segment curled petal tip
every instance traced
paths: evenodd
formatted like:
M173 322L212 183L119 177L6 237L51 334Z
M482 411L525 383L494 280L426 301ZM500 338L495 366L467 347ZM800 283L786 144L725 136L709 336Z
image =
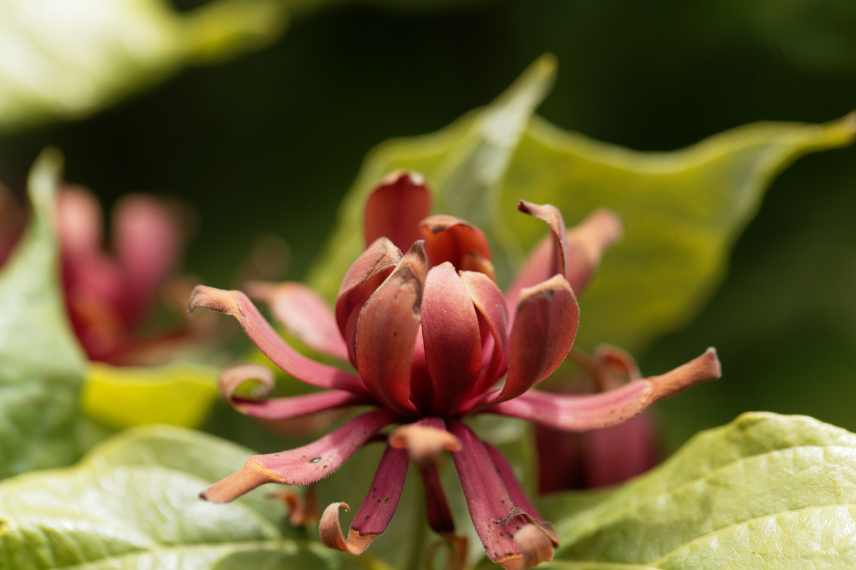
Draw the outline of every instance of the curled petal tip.
M555 543L548 533L538 525L530 523L525 525L514 534L513 540L520 551L519 555L510 557L500 562L506 570L522 570L534 567L541 563L552 560Z
M254 466L249 460L242 469L229 475L223 479L215 483L199 494L199 497L203 500L215 503L228 503L256 488L271 481L269 477Z
M350 511L349 505L344 502L336 502L326 506L319 523L319 533L322 543L329 548L357 555L362 554L374 540L375 536L370 534L364 535L353 529L349 531L347 539L343 534L339 518L340 511Z
M244 364L227 369L221 373L218 384L221 391L228 399L236 398L254 400L260 400L266 398L274 387L274 377L272 371L265 366L254 364Z
M462 447L460 441L453 435L446 430L428 426L410 424L396 429L389 437L389 446L398 449L406 449L414 463L421 464L436 460L444 451L453 453L460 451Z
M203 285L198 285L192 290L188 304L188 312L192 313L198 308L203 308L226 314L233 315L237 314L239 311L238 305L233 296L234 292L215 288Z
M406 182L413 185L421 185L425 184L425 177L420 173L413 171L401 170L397 170L389 173L383 177L380 183L383 185L390 185L399 182Z

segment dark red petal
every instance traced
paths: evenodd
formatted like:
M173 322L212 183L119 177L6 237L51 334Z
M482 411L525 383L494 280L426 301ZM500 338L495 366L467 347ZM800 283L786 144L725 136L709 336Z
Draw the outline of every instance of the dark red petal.
M420 237L419 222L430 213L431 203L431 193L423 177L419 174L407 172L394 172L385 177L369 196L366 203L364 213L364 238L367 245L382 237L388 238L402 251L406 250Z
M454 533L455 529L454 519L440 480L437 464L432 462L426 462L418 466L425 494L427 516L430 527L437 533L442 535Z
M375 410L353 418L336 430L310 444L287 451L250 457L243 468L214 484L201 494L201 498L214 502L229 502L261 485L272 482L295 485L306 485L314 483L332 474L352 455L377 432L395 420L394 416L386 410Z
M516 310L516 314L509 341L509 369L505 384L496 401L510 400L524 393L531 387L549 377L564 360L572 348L579 322L579 308L573 292L564 277L558 275L534 287L524 290Z
M266 399L273 386L273 377L269 369L261 365L247 364L228 369L221 374L219 384L221 390L233 407L247 415L269 421L281 421L329 410L369 403L369 399L346 391L338 390L326 391L293 397ZM249 393L245 390L249 387L253 390Z
M493 446L485 442L482 442L495 468L515 505L521 509L535 521L536 521L551 533L554 542L558 542L553 534L548 522L546 522L532 502L530 501L514 473L512 468L507 459Z
M568 262L565 275L577 295L582 293L598 265L604 251L621 236L622 230L621 222L615 214L606 210L599 210L592 213L577 226L566 232L566 242ZM552 236L545 239L538 245L524 264L506 295L510 309L515 307L522 290L546 279L553 275L552 270L554 264L555 238Z
M299 283L289 282L277 284L261 282L253 282L246 285L250 296L268 303L273 314L288 332L296 336L309 347L321 353L344 360L348 360L348 351L331 309L317 293Z
M721 374L720 364L714 349L708 349L704 354L665 374L636 380L622 387L601 394L572 396L541 392L534 390L515 399L497 404L485 410L492 413L525 419L544 425L571 431L584 431L603 428L621 423L636 415L657 400L701 381L719 378Z
M394 410L408 412L415 409L410 399L410 381L411 361L421 321L421 303L427 268L427 262L422 242L418 241L413 245L394 270L363 306L357 318L355 344L355 362L361 378L371 393Z
M339 520L339 511L343 509L348 510L347 503L333 503L326 508L320 522L320 538L326 546L356 555L362 554L379 534L386 529L394 514L402 493L408 467L408 457L404 451L387 447L382 457L368 493L351 523L347 539L343 534Z
M349 268L343 280L337 297L335 311L336 321L341 334L347 345L352 363L354 362L353 348L357 316L361 308L371 295L389 275L401 259L401 251L391 242L386 238L379 238L366 249Z
M420 225L421 234L425 241L428 255L431 265L435 266L445 262L450 262L459 270L467 270L481 272L494 280L495 274L487 239L480 229L452 216L446 215L436 215L423 219Z
M490 361L482 369L481 375L473 389L472 394L477 396L492 386L507 371L507 344L508 316L504 299L501 292L494 282L482 273L466 271L461 273L461 277L469 292L473 303L481 321L486 327L493 340L489 355Z
M469 291L450 262L431 268L427 275L422 306L422 327L427 363L433 386L435 410L442 413L451 413L461 399L470 392L479 375L482 363L480 330L475 308Z
M333 367L322 364L307 358L293 350L266 321L246 295L239 291L228 291L200 285L194 288L188 307L191 312L199 307L205 308L226 314L236 319L247 334L264 354L287 373L309 384L323 388L345 390L359 394L365 394L365 390L358 377Z
M497 469L492 467L493 461L486 447L468 427L456 420L449 423L450 431L461 441L462 450L453 456L473 524L489 558L494 561L507 567L525 568L533 565L529 555L536 555L530 551L529 537L524 535L527 544L521 544L519 533L533 526L544 535L547 542L553 541L526 510L526 506L515 503Z

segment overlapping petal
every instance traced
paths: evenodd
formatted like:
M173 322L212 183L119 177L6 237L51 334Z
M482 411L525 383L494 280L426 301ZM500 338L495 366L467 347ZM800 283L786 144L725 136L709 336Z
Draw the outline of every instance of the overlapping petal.
M382 237L386 237L402 251L406 250L420 237L419 222L430 213L431 203L431 194L423 177L419 174L407 172L393 172L384 178L368 197L364 211L364 238L367 245Z
M440 265L445 262L450 262L459 270L475 271L480 272L494 280L495 273L487 240L483 232L478 228L453 216L445 215L436 215L425 218L420 224L420 229L422 237L425 241L427 253L432 266Z
M347 347L340 332L333 313L324 300L315 292L299 283L289 282L276 284L264 282L252 282L247 285L247 292L252 297L267 302L272 313L288 332L294 335L311 348L323 354L344 360L349 358Z
M193 289L189 303L190 312L200 307L226 314L236 319L247 334L264 354L283 370L308 384L329 389L339 389L361 394L366 393L358 377L334 367L319 363L300 354L293 349L279 336L245 294L239 291L228 291L200 285Z

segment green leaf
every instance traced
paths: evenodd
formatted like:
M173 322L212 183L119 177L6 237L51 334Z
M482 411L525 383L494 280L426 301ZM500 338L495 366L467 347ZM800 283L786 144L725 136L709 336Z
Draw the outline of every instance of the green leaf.
M707 299L723 275L730 246L759 207L764 192L773 177L801 154L849 144L856 133L856 115L823 126L792 123L760 123L727 131L681 151L651 153L637 152L588 139L580 134L563 132L540 118L530 116L552 79L552 60L542 59L492 105L467 115L436 134L386 142L370 153L340 212L340 223L309 280L330 298L334 295L345 270L361 249L362 204L379 177L397 168L421 171L433 186L436 210L470 219L482 227L491 241L501 282L506 285L528 251L546 234L543 225L516 212L517 199L553 203L561 209L571 225L598 207L616 210L625 224L625 238L611 249L591 287L582 295L583 325L577 342L585 348L606 340L635 350L687 321Z
M0 484L0 570L45 570L55 568L117 569L164 568L222 569L227 568L338 568L341 557L315 543L283 535L281 504L266 497L262 490L227 506L207 503L197 498L200 489L234 469L250 451L206 435L170 427L149 427L128 431L95 449L75 468L25 475Z
M37 161L28 180L33 212L27 233L0 275L0 405L0 477L35 468L68 464L77 458L81 451L79 438L78 399L85 368L84 360L67 322L63 299L58 287L58 255L54 225L55 193L62 161L57 153L47 150Z
M121 428L152 424L166 424L185 427L197 427L204 421L213 404L220 398L217 386L217 371L203 366L177 362L162 366L142 367L117 367L99 363L90 363L82 398L83 408L87 416L111 427Z
M727 426L700 433L661 467L597 500L593 507L558 521L556 527L561 545L556 558L565 561L551 567L564 570L649 569L672 570L786 568L850 568L856 566L856 553L852 530L856 522L856 435L805 416L783 416L767 413L746 413Z
M278 37L286 21L286 3L279 0L222 0L211 2L187 14L179 14L164 0L113 0L106 2L87 0L0 0L0 122L0 132L40 122L83 117L112 102L158 81L186 65L221 59L241 51L263 45Z

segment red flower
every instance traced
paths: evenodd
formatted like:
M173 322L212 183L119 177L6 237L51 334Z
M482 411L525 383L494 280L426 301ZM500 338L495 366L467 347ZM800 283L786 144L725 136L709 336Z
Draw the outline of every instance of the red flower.
M66 185L58 195L57 228L61 254L61 275L66 307L75 334L90 360L117 363L135 359L170 341L175 341L185 336L185 332L177 331L154 338L142 338L136 334L157 296L158 291L172 271L181 251L183 241L178 220L167 206L153 197L142 195L127 195L117 205L113 214L112 256L104 251L101 208L95 196L84 188ZM8 196L0 195L5 231L0 232L0 264L10 255L25 225L26 214Z
M618 424L639 413L652 402L700 380L719 377L721 367L713 350L664 375L636 379L621 387L599 395L570 396L545 393L532 388L552 374L572 349L580 315L574 290L583 287L598 262L601 250L616 237L620 227L612 213L595 212L576 229L566 233L560 212L552 206L520 202L519 209L548 223L551 239L537 249L505 296L495 284L487 241L480 230L451 216L429 216L431 194L420 176L400 172L387 177L370 195L365 208L365 251L347 271L332 313L316 294L297 284L256 288L286 325L314 349L349 360L356 372L352 373L310 360L287 346L244 293L199 286L194 290L189 308L205 307L234 316L254 342L277 365L300 380L325 390L293 398L250 399L235 392L250 379L272 387L271 371L251 364L225 371L220 386L240 412L268 421L279 421L348 405L374 407L318 440L298 449L250 457L242 469L213 485L201 495L214 502L229 501L267 482L309 485L336 471L352 454L391 424L403 425L391 433L369 493L353 519L347 539L339 529L338 512L344 503L329 505L321 517L321 538L328 546L359 554L388 526L398 503L410 458L419 466L427 496L429 524L441 535L450 536L454 526L434 460L444 449L452 453L473 523L489 557L507 568L525 568L550 558L557 543L554 533L525 495L509 464L495 448L480 439L462 419L478 414L506 415L565 430L582 431Z

